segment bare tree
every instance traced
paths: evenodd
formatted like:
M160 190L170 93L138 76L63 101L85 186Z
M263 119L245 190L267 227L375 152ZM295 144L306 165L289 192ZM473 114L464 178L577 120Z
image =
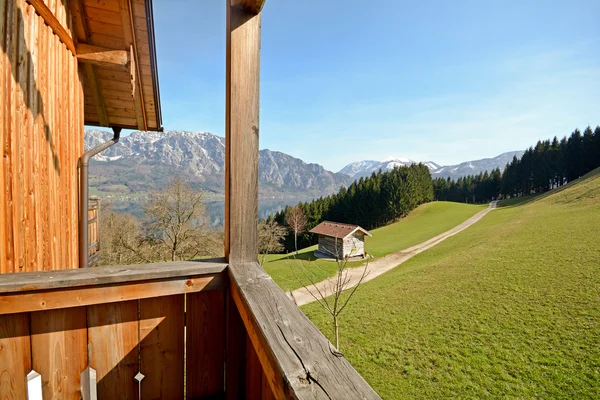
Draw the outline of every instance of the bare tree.
M208 244L209 235L204 225L205 209L203 201L203 193L192 189L183 179L175 178L165 189L156 191L150 194L150 198L145 207L145 213L150 219L146 226L147 232L147 241L163 247L171 261L194 258L203 254L204 245Z
M298 283L331 315L334 329L335 346L339 351L339 323L340 315L349 303L359 287L364 281L368 274L368 261L363 268L350 268L347 260L338 258L336 249L335 254L330 254L336 259L337 267L335 276L320 282L314 273L314 269L306 266L300 261L290 265L294 276ZM323 270L316 261L309 264L315 267Z
M303 232L306 226L307 220L301 207L298 205L289 208L286 213L285 218L286 223L294 234L295 251L297 255L298 253L297 240L298 234Z
M100 265L115 265L130 264L144 262L151 262L151 255L148 246L145 245L140 235L140 224L138 220L135 216L129 214L113 212L109 202L102 202L100 217Z
M267 254L278 252L284 250L284 246L282 242L287 232L286 228L280 225L273 219L269 218L267 221L263 220L259 221L258 225L259 253L262 254L261 266L264 266L265 259Z

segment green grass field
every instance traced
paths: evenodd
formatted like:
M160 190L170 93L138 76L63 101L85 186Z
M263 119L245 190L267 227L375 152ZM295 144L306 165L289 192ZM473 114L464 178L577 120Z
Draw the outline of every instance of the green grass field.
M366 238L366 249L368 253L378 257L416 245L450 229L459 224L483 209L488 205L472 205L449 202L432 202L420 206L400 221L372 231L373 237ZM291 290L300 287L292 272L290 263L302 263L314 272L316 280L320 281L334 274L336 270L336 263L321 260L315 261L313 254L317 246L312 246L299 251L298 256L278 255L268 255L264 265L265 269L284 290ZM358 267L364 263L355 261L352 265Z
M595 174L568 188L541 197L509 201L463 232L422 253L381 277L364 284L342 316L341 348L348 359L383 398L598 398L600 391L600 169ZM316 303L302 307L304 312L331 339L330 321Z

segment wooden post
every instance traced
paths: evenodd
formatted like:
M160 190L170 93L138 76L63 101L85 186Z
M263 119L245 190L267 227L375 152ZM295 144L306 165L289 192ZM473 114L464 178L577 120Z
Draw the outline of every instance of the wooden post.
M260 41L261 23L260 8L248 7L235 0L227 0L227 49L226 72L226 117L225 230L225 254L230 263L256 262L257 258L258 179L259 113L260 53Z

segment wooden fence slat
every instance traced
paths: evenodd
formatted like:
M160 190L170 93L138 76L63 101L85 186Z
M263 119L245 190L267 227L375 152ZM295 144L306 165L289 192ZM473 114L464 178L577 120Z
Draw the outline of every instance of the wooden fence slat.
M184 295L149 298L140 301L140 321L141 343L140 349L141 371L145 376L141 385L142 399L182 399L184 395Z
M26 376L31 370L30 324L29 318L29 314L25 313L20 314L4 315L0 315L0 398L20 400L27 398L26 385Z
M43 311L31 313L31 340L33 369L40 373L42 377L44 399L81 399L81 390L80 375L87 365L87 344L86 311L85 307L72 308L48 311Z
M137 385L133 379L138 371L138 339L139 335L138 314L138 301L128 301L113 304L88 306L88 337L90 353L89 360L89 366L97 371L97 393L99 399L124 399L131 400L136 399Z
M4 181L5 175L3 169L3 150L4 138L7 131L7 124L8 116L6 113L5 102L7 92L5 87L6 71L8 61L5 49L6 25L6 17L7 1L0 1L0 273L5 273L7 268L6 251L5 247L7 241L5 237L5 211L7 205L5 199L5 190Z
M262 382L262 378L264 374L261 367L260 361L249 337L247 337L246 348L246 369L245 373L246 393L245 399L261 399Z
M193 398L221 397L224 389L225 322L225 295L223 291L213 291L196 293L187 295L186 310L186 344L187 348L186 355L186 377L187 395Z
M226 319L227 317L226 337L226 399L229 400L244 398L245 394L246 345L247 345L247 334L241 317L232 298L228 294L227 298Z
M268 379L265 374L263 370L262 372L261 383L261 400L276 400L274 393L273 393L269 384Z

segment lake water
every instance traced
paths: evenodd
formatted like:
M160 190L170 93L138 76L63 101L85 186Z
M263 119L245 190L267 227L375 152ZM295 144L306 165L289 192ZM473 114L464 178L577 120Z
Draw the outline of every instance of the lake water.
M265 219L269 216L274 214L284 209L288 205L295 205L301 201L306 201L311 200L306 198L295 198L277 199L261 198L259 201L259 219ZM214 200L206 201L205 204L208 217L212 226L223 226L224 216L224 199L219 200ZM129 213L134 215L139 218L143 218L143 203L138 201L113 201L112 208L116 211Z

